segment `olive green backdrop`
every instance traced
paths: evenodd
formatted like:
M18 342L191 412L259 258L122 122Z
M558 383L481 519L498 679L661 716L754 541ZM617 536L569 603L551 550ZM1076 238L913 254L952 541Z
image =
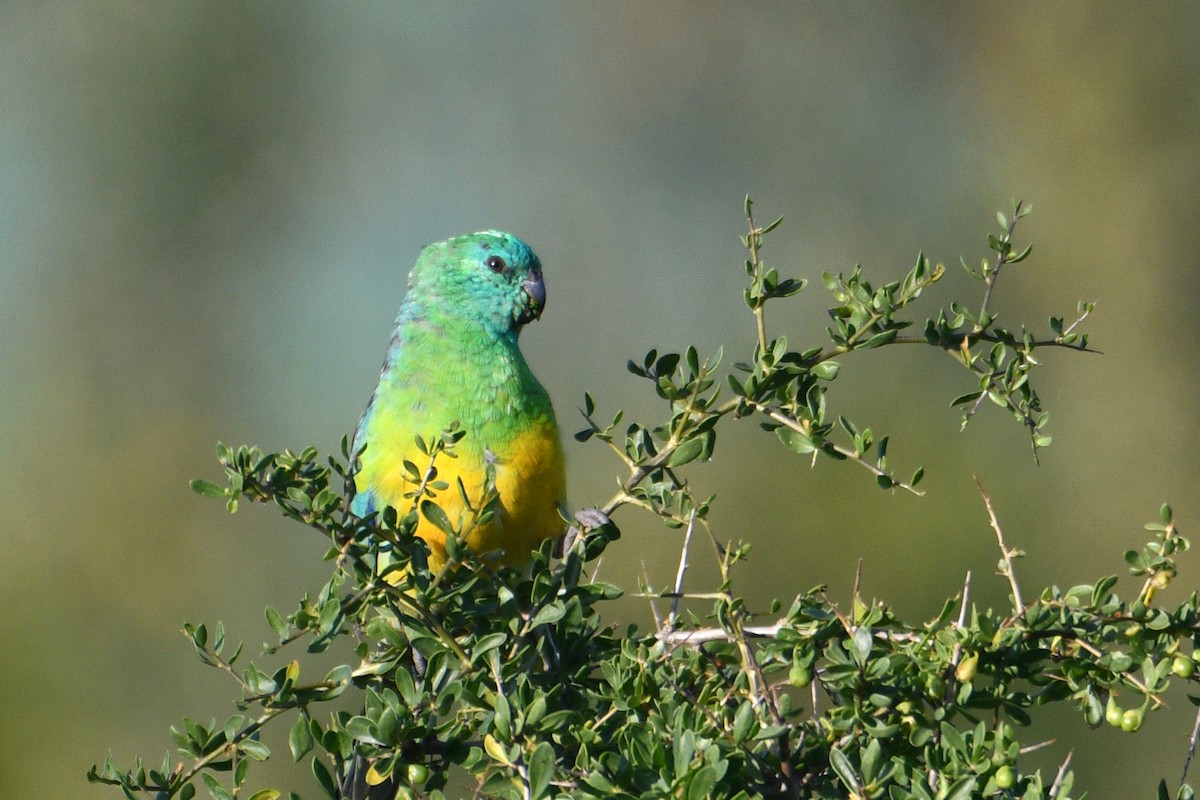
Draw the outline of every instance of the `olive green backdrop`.
M1197 4L339 3L13 2L0 5L0 745L0 797L116 797L82 782L86 768L111 750L124 763L137 751L159 760L179 716L227 716L234 685L193 658L180 624L224 619L234 638L265 641L264 604L286 608L325 577L321 542L257 507L232 516L187 489L191 477L216 477L214 442L331 450L352 427L373 386L408 268L422 243L483 227L508 228L531 241L546 264L549 309L523 340L569 434L584 390L645 420L662 409L623 363L650 348L725 347L729 360L752 340L752 321L741 305L741 198L752 193L763 216L786 215L765 256L786 274L814 279L811 289L770 320L795 343L818 343L824 324L819 272L863 265L878 283L901 277L920 249L951 266L985 256L984 237L1014 195L1035 203L1018 241L1036 241L1033 258L1001 278L995 304L1009 324L1072 312L1078 298L1099 301L1091 332L1104 357L1048 351L1041 390L1056 441L1035 467L1023 430L991 405L964 434L948 401L972 387L946 358L911 347L853 356L830 398L860 422L892 436L891 461L904 473L926 465L925 499L879 492L857 467L793 458L749 421L721 436L712 464L695 470L695 481L720 495L713 518L719 535L752 539L756 556L740 584L758 606L823 582L844 599L861 558L864 591L915 617L931 613L974 570L980 602L1005 602L993 541L970 474L990 490L1009 539L1031 552L1017 567L1026 592L1122 571L1121 551L1142 544L1140 527L1168 499L1186 533L1200 529L1197 411L1200 280L1200 20ZM1087 729L1077 715L1040 724L1061 742L1042 753L1054 765L1074 743L1078 783L1096 797L1148 797L1159 775L1179 776L1193 709L1178 695L1135 736ZM603 568L608 580L667 582L679 539L629 513ZM579 506L607 499L618 464L597 444L567 439L572 501ZM976 285L956 274L931 299L978 298ZM614 621L649 619L643 600L613 606ZM702 547L689 580L698 589L712 574ZM1200 559L1189 561L1173 592L1196 586ZM267 775L286 780L286 755Z

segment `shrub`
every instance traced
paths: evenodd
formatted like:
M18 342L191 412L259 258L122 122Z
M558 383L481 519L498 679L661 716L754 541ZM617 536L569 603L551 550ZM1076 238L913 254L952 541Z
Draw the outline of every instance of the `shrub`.
M194 481L198 493L224 499L232 513L242 500L270 503L329 542L330 580L287 614L268 608L265 616L278 641L255 664L227 641L222 626L188 625L185 630L201 662L229 674L239 693L238 712L219 724L186 720L171 732L179 752L151 770L139 762L124 772L110 760L88 773L89 780L118 787L128 796L192 798L199 783L217 800L247 796L249 766L272 756L259 734L267 725L288 726L290 757L310 760L320 794L439 798L458 789L487 797L860 798L1067 798L1075 796L1069 759L1051 776L1023 769L1024 729L1041 706L1068 702L1091 724L1137 731L1173 679L1195 682L1196 594L1174 609L1154 603L1188 546L1164 504L1144 548L1125 557L1141 588L1122 599L1111 576L1065 590L1022 591L1013 565L1023 553L1009 545L981 487L1000 551L999 572L1009 581L1011 606L996 610L971 605L969 580L933 620L902 621L885 605L858 596L843 610L817 588L756 614L733 587L749 543L721 540L707 522L712 499L695 496L684 477L712 454L718 431L738 418L753 418L798 455L853 463L884 489L918 492L922 471L901 479L889 470L886 438L828 409L826 392L853 352L908 343L938 348L971 373L977 389L956 399L966 425L987 400L1006 410L1024 427L1034 454L1048 444L1047 417L1031 381L1042 348L1090 349L1080 327L1094 307L1080 302L1073 320L1052 317L1046 334L1000 328L990 301L997 278L1032 254L1013 243L1014 228L1029 210L1018 202L987 242L994 255L971 272L983 289L975 311L955 302L915 326L911 308L946 271L921 254L903 279L874 287L859 269L822 278L833 298L826 344L798 349L768 334L766 308L805 289L805 281L783 278L761 258L765 238L780 222L759 226L746 199L746 303L754 319L756 337L746 357L721 374L721 356L651 352L628 368L647 380L669 409L663 422L622 424L622 412L602 419L589 393L578 439L602 442L625 467L619 490L597 513L583 514L559 559L548 542L536 555L531 576L489 569L467 550L436 505L436 481L414 495L410 513L359 519L347 514L342 486L353 460L345 442L338 458L217 447L227 484ZM632 506L683 532L678 581L658 595L672 608L654 630L618 629L600 615L621 588L589 579L589 567L619 535L611 519ZM712 539L720 582L708 592L684 594L682 584L695 536ZM420 513L450 530L447 567L431 575L423 543L411 535ZM283 653L303 645L309 655L349 640L354 658L314 679L301 652L285 663ZM431 471L455 449L462 432L424 443ZM393 544L396 563L381 575L373 554L383 541ZM680 611L683 598L712 606L705 618ZM263 788L251 800L278 798L281 792ZM1174 796L1193 797L1186 784Z

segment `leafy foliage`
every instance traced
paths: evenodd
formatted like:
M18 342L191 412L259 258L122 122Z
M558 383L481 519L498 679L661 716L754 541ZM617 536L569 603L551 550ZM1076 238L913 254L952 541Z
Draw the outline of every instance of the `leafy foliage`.
M233 513L241 500L268 503L328 540L332 576L315 596L304 596L292 611L265 610L276 641L257 663L245 661L242 645L230 646L222 626L188 625L184 629L202 663L228 674L240 691L236 712L222 723L185 721L171 732L178 750L154 770L139 763L124 771L110 759L87 775L132 797L192 798L200 784L214 799L282 797L274 788L249 793L249 766L272 756L260 733L268 724L287 725L290 757L309 760L320 796L445 797L466 782L478 796L509 798L592 797L773 798L1076 798L1068 762L1052 776L1022 769L1022 730L1041 706L1069 702L1091 724L1137 731L1174 679L1195 682L1194 648L1200 636L1196 594L1172 610L1154 604L1188 546L1165 505L1144 549L1125 558L1142 587L1122 599L1115 575L1064 591L1051 587L1024 601L1014 565L1022 552L1009 547L985 494L1013 604L999 611L970 604L968 582L934 619L906 623L883 604L858 597L843 611L818 588L756 614L734 590L735 573L750 544L720 540L706 520L713 499L696 497L680 474L710 458L723 421L753 417L796 454L857 463L883 488L916 491L922 472L900 480L887 467L887 438L827 409L826 391L854 351L909 343L939 348L970 373L977 388L954 402L966 406L965 425L987 397L1027 427L1034 451L1049 444L1045 414L1031 381L1040 347L1089 350L1087 337L1076 330L1093 308L1082 302L1073 323L1051 318L1047 336L999 328L989 300L1000 271L1028 259L1030 246L1015 252L1013 228L1029 209L1018 202L988 243L995 256L972 273L985 287L977 312L955 303L926 320L916 336L910 309L946 271L921 255L903 279L874 287L857 268L822 280L833 297L827 345L796 350L768 335L767 304L802 292L804 281L782 278L761 259L764 237L780 223L757 226L747 199L747 302L757 334L749 357L719 378L720 354L650 352L628 369L651 383L670 411L661 424L622 423L623 413L601 422L592 395L585 395L583 440L595 439L610 447L628 471L618 491L596 514L585 516L559 559L548 542L536 555L531 576L485 567L446 520L448 564L431 575L425 545L412 535L419 514L439 520L437 463L454 455L460 431L421 446L430 463L409 468L423 479L409 509L363 520L348 514L342 490L355 454L321 460L312 448L297 454L217 447L227 483L193 482L197 493L224 499ZM656 596L671 601L671 612L653 631L619 630L601 619L602 606L622 590L590 579L587 569L619 535L608 516L627 506L644 509L684 534L677 585ZM708 533L718 560L720 584L708 593L684 593L683 578L697 531ZM350 641L354 658L314 679L300 654L285 663L279 654L302 643L310 654ZM712 604L704 620L679 611L683 598ZM358 713L342 710L350 693ZM1174 796L1193 797L1185 784Z

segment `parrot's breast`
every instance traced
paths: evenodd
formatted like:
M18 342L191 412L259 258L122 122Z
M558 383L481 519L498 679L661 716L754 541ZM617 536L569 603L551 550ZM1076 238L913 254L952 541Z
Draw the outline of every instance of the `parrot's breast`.
M565 501L566 485L564 459L553 410L545 390L529 370L514 342L491 351L478 345L453 352L423 353L410 339L385 370L356 438L356 447L366 446L355 481L357 492L368 493L373 511L389 505L402 517L412 509L419 484L407 462L423 477L432 459L417 446L416 436L432 443L454 422L464 433L451 452L435 456L434 499L454 526L465 531L467 544L479 555L495 555L501 563L519 567L528 563L530 553L543 539L561 536L565 525L558 511ZM493 466L499 501L498 513L485 524L472 524L481 503L489 464ZM416 533L431 546L431 568L437 570L445 560L444 533L422 515Z

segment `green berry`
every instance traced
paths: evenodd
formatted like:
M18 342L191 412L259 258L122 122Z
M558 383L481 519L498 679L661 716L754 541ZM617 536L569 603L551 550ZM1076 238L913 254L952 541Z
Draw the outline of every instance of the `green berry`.
M799 688L805 688L811 683L812 677L812 672L810 668L799 664L793 663L789 673L789 680L792 686Z
M977 672L979 657L979 653L971 653L962 659L957 666L955 676L958 681L964 683L970 682L975 676Z
M1115 701L1110 694L1105 713L1105 719L1107 723L1113 727L1117 728L1121 728L1124 711Z
M407 766L406 776L410 784L416 786L423 785L429 778L429 770L424 764L418 763L412 763Z
M1188 679L1192 677L1195 672L1195 663L1191 658L1181 655L1177 655L1173 660L1171 669L1173 674L1177 677L1184 679Z

